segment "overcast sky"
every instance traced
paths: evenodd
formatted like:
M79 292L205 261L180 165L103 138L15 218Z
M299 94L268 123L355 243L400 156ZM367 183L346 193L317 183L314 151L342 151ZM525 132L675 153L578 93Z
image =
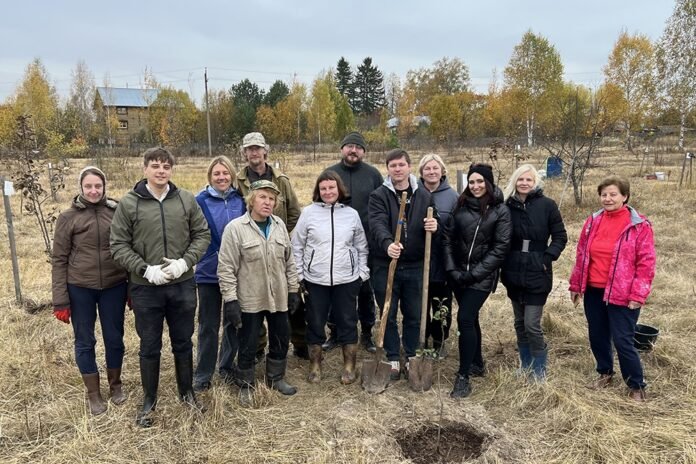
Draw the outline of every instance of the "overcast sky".
M675 4L669 0L646 0L620 1L603 0L563 1L540 0L470 1L317 1L264 0L183 2L152 0L107 2L75 1L0 0L0 101L4 101L16 88L28 63L36 56L42 60L61 97L69 95L71 71L79 60L84 60L100 86L108 73L112 87L139 87L145 67L150 68L160 82L187 90L199 102L204 92L203 69L208 66L210 88L223 89L247 77L266 89L276 78L290 83L294 74L300 81L309 82L321 71L333 67L342 55L355 67L368 55L386 76L392 72L403 78L408 70L426 67L444 56L461 58L468 66L474 90L485 92L496 68L500 77L512 51L527 29L547 37L560 53L568 80L593 86L602 82L602 68L621 30L644 34L653 40L658 39Z

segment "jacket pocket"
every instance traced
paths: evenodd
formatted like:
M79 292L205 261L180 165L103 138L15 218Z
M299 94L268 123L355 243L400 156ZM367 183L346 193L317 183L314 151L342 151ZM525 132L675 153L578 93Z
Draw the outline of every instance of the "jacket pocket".
M242 249L241 251L243 259L249 262L260 260L262 256L261 244L255 241L249 241L241 244Z
M309 260L308 260L307 264L307 268L306 268L308 273L311 273L311 268L314 258L315 254L315 250L313 249L312 249Z
M349 254L351 267L351 276L355 274L355 259L353 249L349 250Z

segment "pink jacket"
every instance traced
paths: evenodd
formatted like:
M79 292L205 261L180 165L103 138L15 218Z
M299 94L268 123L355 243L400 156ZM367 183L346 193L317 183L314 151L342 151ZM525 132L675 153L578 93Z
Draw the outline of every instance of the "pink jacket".
M605 302L619 306L628 306L629 301L635 301L643 305L651 291L651 286L655 271L656 258L652 226L646 218L638 213L635 209L629 207L631 223L622 232L615 246L609 271L609 277L603 298ZM592 241L595 237L603 216L603 209L591 215L585 222L577 245L576 262L571 274L569 291L579 293L586 293L589 265L589 251Z

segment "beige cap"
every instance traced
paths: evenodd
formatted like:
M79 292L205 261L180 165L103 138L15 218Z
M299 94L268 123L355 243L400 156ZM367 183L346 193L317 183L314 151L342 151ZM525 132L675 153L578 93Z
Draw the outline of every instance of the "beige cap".
M264 136L259 132L253 132L245 135L243 139L242 143L243 149L251 146L259 146L268 149L268 147L266 144Z

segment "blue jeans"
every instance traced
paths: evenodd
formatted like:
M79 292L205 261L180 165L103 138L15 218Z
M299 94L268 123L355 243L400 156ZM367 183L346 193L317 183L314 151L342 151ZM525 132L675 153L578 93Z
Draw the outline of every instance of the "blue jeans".
M222 297L219 284L198 284L198 327L197 350L197 364L193 382L200 384L210 382L218 362L218 350L219 352L219 370L222 375L231 375L234 370L234 361L237 354L238 344L237 331L230 322L224 319L222 308ZM219 337L221 314L223 321L223 330L221 343Z
M196 283L192 278L181 282L169 285L157 286L131 284L130 291L135 317L136 330L140 339L140 346L139 355L140 359L160 360L164 320L166 320L168 328L172 351L177 358L192 354L192 338L194 330L194 324L196 304Z
M631 389L642 389L646 387L643 376L643 371L639 355L634 346L635 327L640 314L640 310L632 310L627 307L608 304L603 301L604 289L588 287L583 297L585 313L588 323L588 330L591 349L597 363L597 372L601 374L613 374L613 354L612 343L616 349L623 379Z
M384 341L384 347L388 361L400 361L400 346L402 341L406 358L415 356L419 337L422 287L422 265L413 263L397 265L393 284L391 300ZM378 264L374 264L372 282L378 305L383 310L386 292L388 268ZM397 319L397 310L400 306L402 314L402 338L400 341Z
M320 285L305 281L305 285L309 293L307 300L305 316L307 324L306 341L308 345L317 345L326 342L325 327L330 310L335 327L336 341L340 346L357 343L358 339L357 325L358 321L358 313L356 307L357 300L362 280L358 279L353 282L331 286Z
M95 353L95 328L96 318L98 313L105 347L106 367L113 369L121 368L124 354L124 316L127 293L127 283L125 282L112 288L99 290L86 288L68 284L68 288L71 310L71 321L75 338L75 357L77 365L81 374L93 374L98 372Z

